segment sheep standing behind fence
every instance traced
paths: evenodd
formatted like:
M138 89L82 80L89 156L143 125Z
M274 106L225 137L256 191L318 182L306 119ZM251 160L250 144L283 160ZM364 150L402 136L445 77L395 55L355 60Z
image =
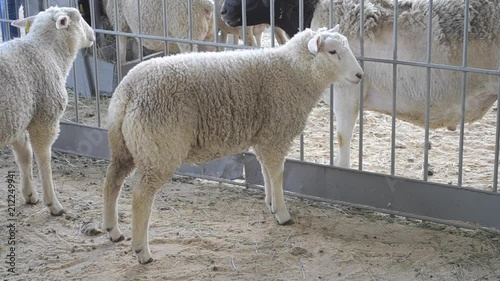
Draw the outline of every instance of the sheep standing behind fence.
M48 207L52 215L61 215L64 211L54 192L51 167L51 147L59 132L59 121L66 107L68 98L65 86L65 82L70 69L79 49L91 46L96 39L91 28L81 17L80 13L75 8L63 8L51 7L35 16L14 21L12 25L24 28L27 21L32 23L29 32L26 36L0 44L0 80L2 84L0 88L0 146L12 145L16 161L19 166L23 198L29 204L35 204L39 201L37 192L32 183L32 147L36 157L43 187L43 201Z
M167 1L166 13L168 36L180 39L190 39L188 9L191 9L192 23L192 39L200 41L214 41L214 29L213 25L214 3L212 0L192 0L192 10L187 0L171 0ZM157 36L165 36L163 18L164 8L161 0L140 0L141 30L139 30L139 16L137 0L103 0L103 4L111 24L115 26L115 1L117 2L118 20L118 25L117 30L123 32L139 33ZM151 50L158 51L163 51L165 47L164 41L155 40L142 39L143 46ZM119 43L120 61L125 63L127 48L127 37L123 36L118 37ZM183 43L169 44L172 52L190 52L191 48L190 44ZM198 51L198 46L193 44L193 51ZM214 48L207 47L210 51Z
M326 87L333 82L356 84L361 80L363 72L352 53L344 36L339 35L337 26L334 30L315 32L309 30L299 33L282 47L214 53L192 53L153 59L140 63L129 72L118 86L110 102L108 122L111 157L111 163L107 172L104 191L104 226L113 242L121 241L123 236L119 228L116 204L121 187L127 175L136 167L140 175L139 184L134 188L132 208L132 247L140 263L152 261L148 243L148 229L150 213L155 194L173 174L182 163L198 163L245 151L252 145L261 164L265 182L265 202L280 224L288 223L291 219L284 200L282 186L285 157L295 137L303 130L308 116Z

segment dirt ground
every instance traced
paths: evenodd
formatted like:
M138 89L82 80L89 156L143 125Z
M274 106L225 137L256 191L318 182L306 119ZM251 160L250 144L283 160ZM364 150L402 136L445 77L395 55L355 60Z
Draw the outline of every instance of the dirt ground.
M112 243L101 229L102 189L107 161L84 158L55 152L52 161L57 196L68 212L61 217L50 216L44 204L26 205L17 190L16 276L7 275L3 261L7 248L7 233L3 231L0 246L2 270L0 276L4 280L287 280L500 280L500 237L480 231L463 230L452 227L295 198L287 196L286 201L295 224L279 227L264 204L263 191L179 177L165 187L157 196L151 218L150 237L151 248L155 261L147 265L139 265L130 249L131 189L136 177L129 178L119 200L120 225L127 239L120 243ZM20 179L10 149L4 148L0 150L0 174L3 179L10 170L16 171L16 182ZM7 202L7 183L3 182L0 191L0 224L3 230L8 225L6 218ZM35 170L35 184L40 191L39 175Z

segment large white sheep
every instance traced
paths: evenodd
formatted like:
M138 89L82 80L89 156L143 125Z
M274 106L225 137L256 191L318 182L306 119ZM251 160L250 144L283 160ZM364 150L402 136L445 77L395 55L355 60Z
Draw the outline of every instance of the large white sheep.
M94 33L90 27L82 18L77 9L52 7L34 16L12 22L14 26L25 28L26 22L32 22L29 33L25 36L0 44L0 80L2 84L0 88L0 146L11 144L19 167L23 197L27 204L35 204L39 201L38 194L32 183L32 147L36 156L43 187L43 201L48 207L52 215L61 215L64 211L54 192L51 168L51 147L59 132L59 121L66 107L68 98L65 86L66 78L79 49L91 46L95 40Z
M183 54L145 61L134 67L117 87L109 106L109 118L108 122L111 162L107 172L104 191L104 227L109 233L110 239L115 242L124 239L118 226L117 199L125 178L136 166L141 178L133 191L132 222L132 247L140 263L146 263L152 260L148 243L148 232L149 218L154 196L182 163L200 163L253 148L261 164L265 183L265 202L280 224L286 224L292 219L285 205L282 188L284 161L293 140L304 128L308 115L316 104L324 89L333 82L349 85L358 83L362 77L363 71L350 50L346 38L338 33L337 28L315 32L309 29L297 34L286 44L280 47L215 53L211 52Z
M139 16L137 0L103 0L103 4L111 24L115 25L115 1L119 4L117 6L118 14L118 30L124 32L139 33ZM192 39L200 41L214 41L214 30L213 25L214 3L212 0L192 0ZM168 36L180 39L189 39L189 21L188 14L189 4L187 0L167 0L166 11ZM141 26L142 34L158 36L164 36L163 23L163 8L162 0L140 0ZM150 50L159 51L163 51L165 46L163 41L142 39L142 45ZM123 62L126 60L127 40L126 36L119 36L120 56L119 60ZM187 52L191 51L190 44L179 43L177 44L170 44L171 52ZM198 45L193 45L193 51L198 51Z
M430 81L425 80L427 69L400 65L397 72L397 118L419 126L425 126L426 83L431 83L430 102L430 128L447 127L454 130L459 122L461 110L461 85L462 73L446 70L433 69ZM469 21L468 67L497 70L500 56L500 2L495 0L470 0ZM458 66L462 65L463 29L464 25L464 2L460 0L434 0L433 4L432 47L432 63ZM429 2L425 0L398 1L398 60L426 62L427 33ZM365 0L365 19L364 56L388 59L393 59L393 42L394 0ZM337 136L339 144L339 151L335 160L336 165L350 168L350 150L353 128L358 117L360 97L358 87L346 87L335 84L334 107L337 124ZM392 114L392 98L393 68L392 64L365 62L365 71L363 101L364 109L388 114ZM467 79L465 122L471 122L481 119L495 101L499 89L498 76L469 73ZM350 40L353 53L360 56L360 4L358 0L333 0L334 23L340 24L340 30ZM330 25L330 0L304 0L304 26L313 29ZM276 25L284 29L290 36L298 30L299 8L294 1L276 0ZM247 23L252 24L269 23L269 1L247 0ZM241 0L225 0L221 12L224 19L231 26L241 25ZM329 104L329 92L322 97Z

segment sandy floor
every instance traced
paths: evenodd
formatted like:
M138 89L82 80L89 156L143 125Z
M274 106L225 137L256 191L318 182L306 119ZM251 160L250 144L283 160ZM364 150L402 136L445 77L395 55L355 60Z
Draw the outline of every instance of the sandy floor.
M17 204L16 265L18 276L5 275L3 259L0 278L10 280L137 280L500 280L500 238L480 231L466 231L451 227L289 197L285 198L295 223L288 226L278 226L264 205L262 191L178 177L157 195L150 230L151 249L156 261L146 266L139 265L131 252L129 240L114 245L100 229L102 185L107 162L54 153L53 162L54 179L58 196L68 213L62 217L52 217L42 204L32 206L23 203L18 190ZM131 186L136 179L134 175L126 184L119 202L120 223L126 237L130 238ZM10 149L0 149L0 174L3 179L9 170L17 171ZM0 189L0 210L6 210L6 182ZM7 251L6 243L0 243L2 259ZM2 214L0 221L2 228L7 225L6 216ZM38 175L35 171L36 186L40 190ZM2 232L2 241L6 241L6 233Z

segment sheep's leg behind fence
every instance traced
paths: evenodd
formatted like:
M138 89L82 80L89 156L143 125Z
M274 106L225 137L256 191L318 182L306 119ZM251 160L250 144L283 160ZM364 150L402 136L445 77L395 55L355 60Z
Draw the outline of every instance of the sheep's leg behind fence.
M339 150L335 159L335 165L340 167L349 168L351 167L350 156L350 149L353 131L359 112L359 95L357 95L351 91L342 91L336 85L335 89L334 104L334 109L337 126L336 132L339 148Z
M265 182L265 187L266 195L265 199L266 205L269 205L268 201L271 200L270 208L276 219L279 224L283 225L291 222L291 217L288 211L284 200L283 187L283 178L285 157L289 148L284 149L285 145L280 147L279 144L273 147L260 145L254 147L254 149L261 165Z
M29 134L25 133L11 145L13 149L16 161L18 165L20 172L22 191L23 197L27 204L34 204L38 203L39 199L38 194L36 190L33 186L33 171L32 173L33 165L32 166L33 157L32 150L28 135Z
M47 124L47 126L30 128L29 130L31 142L36 158L43 188L43 200L49 209L52 215L59 216L64 213L63 207L58 200L55 194L52 178L51 159L51 149L52 145L56 139L59 131L59 120L58 118L54 124Z

